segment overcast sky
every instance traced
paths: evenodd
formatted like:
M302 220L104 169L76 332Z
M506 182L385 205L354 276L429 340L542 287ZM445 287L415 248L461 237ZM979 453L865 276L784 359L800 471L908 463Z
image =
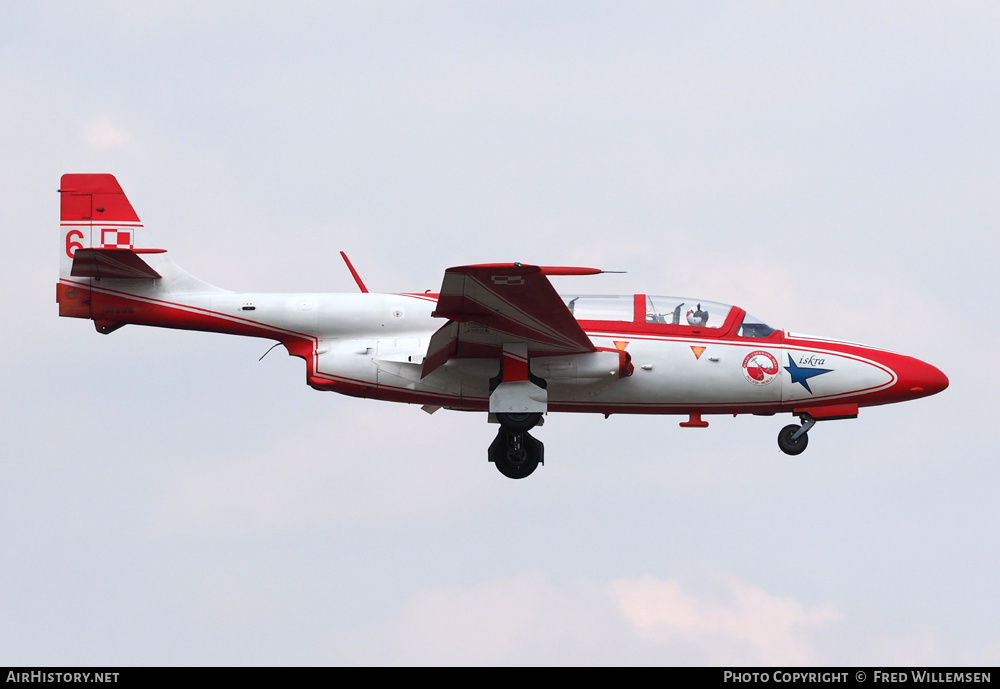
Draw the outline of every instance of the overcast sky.
M293 664L1000 664L1000 467L997 460L997 260L1000 255L1000 9L992 2L671 3L515 2L175 2L4 2L0 15L0 197L7 250L0 254L0 288L6 302L0 369L0 665ZM129 327L103 337L87 321L57 318L58 182L65 172L113 172L143 221L178 264L211 283L238 291L355 291L337 252L345 249L372 291L437 291L446 266L499 261L598 266L627 274L558 280L566 292L679 294L737 304L774 326L859 341L916 356L942 368L952 383L943 394L815 427L807 453L793 459L780 453L774 437L790 417L710 417L708 430L678 428L678 417L551 415L535 435L546 444L546 464L523 482L504 479L485 458L496 429L483 416L341 397L307 388L303 363L262 340Z

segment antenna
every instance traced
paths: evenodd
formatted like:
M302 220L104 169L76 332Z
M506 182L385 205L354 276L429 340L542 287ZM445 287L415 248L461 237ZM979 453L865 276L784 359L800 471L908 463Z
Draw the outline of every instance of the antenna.
M340 251L340 253L356 283L362 293L368 293L369 291L366 287L344 251Z

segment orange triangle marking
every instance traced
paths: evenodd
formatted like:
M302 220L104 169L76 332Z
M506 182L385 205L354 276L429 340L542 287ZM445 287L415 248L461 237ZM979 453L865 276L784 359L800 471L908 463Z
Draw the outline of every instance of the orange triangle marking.
M697 360L701 358L700 357L705 350L706 350L706 346L691 346L691 348Z
M616 348L620 351L624 351L628 343L628 341L613 341L614 344Z

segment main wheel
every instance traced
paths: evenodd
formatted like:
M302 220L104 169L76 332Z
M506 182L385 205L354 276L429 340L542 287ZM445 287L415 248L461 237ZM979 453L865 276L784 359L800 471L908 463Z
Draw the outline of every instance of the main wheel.
M528 431L535 427L541 419L541 413L497 413L497 419L503 428L512 431Z
M785 453L789 455L797 455L801 453L806 449L808 442L808 433L804 433L797 438L793 440L792 436L800 430L801 426L795 424L791 424L786 426L779 432L777 440L780 449Z
M489 458L503 475L509 478L516 479L524 478L532 473L543 460L544 447L542 443L525 432L511 432L502 428L488 450Z

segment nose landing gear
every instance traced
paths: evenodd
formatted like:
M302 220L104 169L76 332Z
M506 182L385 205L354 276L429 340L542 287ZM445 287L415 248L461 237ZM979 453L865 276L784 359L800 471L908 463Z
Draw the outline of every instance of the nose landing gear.
M816 422L814 418L808 414L803 413L801 416L802 422L801 426L793 424L788 425L781 429L778 435L777 441L780 449L785 453L793 456L802 453L806 448L808 444L808 432Z

